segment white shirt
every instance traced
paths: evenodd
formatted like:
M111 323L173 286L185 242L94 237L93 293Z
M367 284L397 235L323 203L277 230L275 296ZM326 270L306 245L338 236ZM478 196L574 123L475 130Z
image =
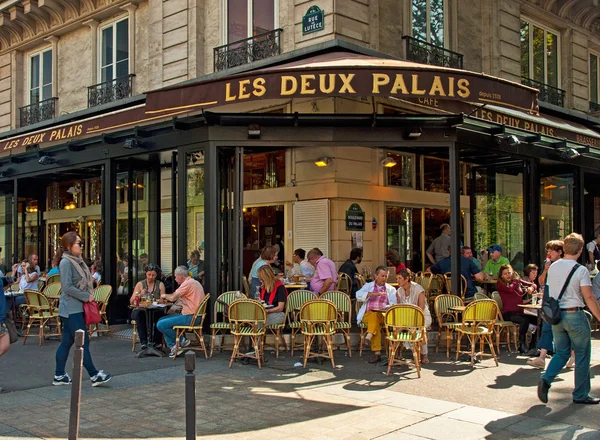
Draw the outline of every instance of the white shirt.
M20 280L19 285L19 292L22 293L26 290L38 290L38 280L36 279L35 281L27 282L26 277L27 276L23 275Z
M291 270L292 275L300 275L311 279L314 273L314 269L312 265L305 260L303 260L298 264L294 264L294 265Z
M579 307L585 307L585 303L581 291L581 287L587 286L592 287L589 273L585 266L580 266L573 275L565 292L560 302L560 309ZM549 289L549 295L557 299L573 267L577 262L573 260L565 259L559 259L551 265L548 271L547 282Z

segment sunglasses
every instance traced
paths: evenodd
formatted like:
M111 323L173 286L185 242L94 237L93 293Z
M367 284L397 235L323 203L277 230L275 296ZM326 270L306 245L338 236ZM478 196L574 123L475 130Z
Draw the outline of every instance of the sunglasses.
M146 272L151 271L159 272L160 271L160 267L158 265L150 264L146 266Z
M82 241L78 241L73 244L76 244L83 248L84 246L84 242Z

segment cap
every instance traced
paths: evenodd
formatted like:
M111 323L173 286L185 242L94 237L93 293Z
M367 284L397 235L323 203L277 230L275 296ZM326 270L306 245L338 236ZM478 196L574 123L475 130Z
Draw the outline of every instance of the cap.
M498 251L502 253L503 250L501 246L497 244L495 244L488 248L488 250L489 252Z

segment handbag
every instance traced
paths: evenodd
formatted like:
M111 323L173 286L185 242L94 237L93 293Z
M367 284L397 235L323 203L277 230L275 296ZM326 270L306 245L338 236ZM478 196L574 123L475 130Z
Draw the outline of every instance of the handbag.
M10 343L14 343L18 341L18 337L19 337L17 329L13 319L12 319L8 317L5 320L5 324L8 331Z
M561 319L560 301L564 294L574 274L581 265L576 263L566 280L557 299L550 296L549 287L546 283L544 287L544 294L541 312L542 317L545 322L551 325L557 325Z
M102 321L98 304L94 301L88 301L83 304L85 323L86 325L97 324Z

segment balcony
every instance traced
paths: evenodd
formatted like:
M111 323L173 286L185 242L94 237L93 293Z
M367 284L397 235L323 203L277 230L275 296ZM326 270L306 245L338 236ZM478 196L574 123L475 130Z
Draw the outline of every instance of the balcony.
M591 113L600 112L600 103L590 101L590 111Z
M560 89L549 85L544 83L539 82L529 78L523 77L521 79L521 83L528 86L538 89L539 91L538 97L539 101L546 102L557 106L564 107L565 90Z
M88 108L108 103L123 99L132 95L132 87L134 74L130 74L130 75L117 78L113 80L98 84L88 87Z
M22 127L38 123L42 121L53 119L56 113L56 103L58 99L54 97L31 104L20 108L20 127Z
M215 72L275 56L280 54L280 34L282 30L281 28L249 38L214 48L214 70Z
M417 63L433 65L452 68L463 69L463 55L429 43L425 41L409 36L405 36L402 38L406 40L406 59Z

